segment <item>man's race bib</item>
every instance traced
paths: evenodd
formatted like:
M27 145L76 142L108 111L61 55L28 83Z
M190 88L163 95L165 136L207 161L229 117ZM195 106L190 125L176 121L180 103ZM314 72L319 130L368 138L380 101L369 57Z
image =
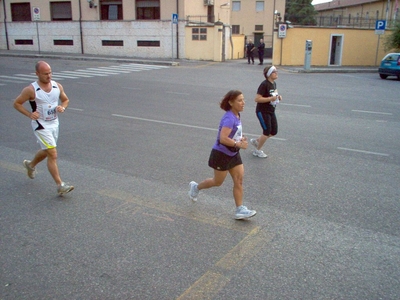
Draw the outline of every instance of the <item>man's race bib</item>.
M43 108L43 119L46 121L52 121L56 119L57 117L57 113L56 109L57 105L52 106L50 105L44 105Z

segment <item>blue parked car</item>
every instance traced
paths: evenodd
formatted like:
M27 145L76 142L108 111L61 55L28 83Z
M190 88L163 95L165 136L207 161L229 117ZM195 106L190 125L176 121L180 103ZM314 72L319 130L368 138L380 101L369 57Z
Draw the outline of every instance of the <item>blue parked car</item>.
M388 53L382 60L378 71L380 76L380 78L385 79L389 76L396 76L400 81L400 53Z

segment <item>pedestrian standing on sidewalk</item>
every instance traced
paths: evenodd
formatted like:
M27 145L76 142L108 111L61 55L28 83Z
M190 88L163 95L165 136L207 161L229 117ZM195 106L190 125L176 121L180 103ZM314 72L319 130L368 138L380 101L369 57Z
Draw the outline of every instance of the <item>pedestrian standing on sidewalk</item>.
M265 80L259 85L255 99L256 104L256 114L261 126L263 132L259 138L250 140L250 143L256 148L253 152L254 157L267 158L267 155L261 149L268 138L276 135L278 131L278 125L275 110L276 105L282 100L282 96L278 94L275 80L279 77L275 66L269 66L263 69L263 73Z
M69 104L69 100L61 84L51 80L52 74L51 68L49 64L43 61L38 61L35 66L38 79L23 89L19 96L14 100L14 108L27 117L31 119L31 125L35 136L41 148L36 154L32 161L24 159L23 164L27 172L29 178L34 179L36 172L36 165L47 158L47 167L57 186L57 192L61 195L72 191L74 187L63 182L60 177L57 162L57 144L59 129L59 125L58 114L64 113ZM23 104L29 100L32 112L26 109Z
M259 61L259 65L263 65L264 58L265 44L263 40L264 39L260 39L260 43L257 48L258 48Z
M252 40L250 38L249 41L246 46L246 50L248 61L248 63L249 65L251 61L253 65L254 63L254 53L253 51L255 50L255 46Z
M238 90L230 90L223 98L220 104L220 108L226 111L220 122L216 141L211 151L208 164L214 171L214 177L206 179L198 184L194 181L190 182L189 187L189 198L196 202L200 190L221 186L229 173L233 181L233 194L236 206L235 219L244 219L249 218L255 215L256 211L247 209L243 204L243 187L242 185L244 173L244 169L239 150L248 148L248 140L243 136L242 125L240 115L244 108L245 103L243 93Z

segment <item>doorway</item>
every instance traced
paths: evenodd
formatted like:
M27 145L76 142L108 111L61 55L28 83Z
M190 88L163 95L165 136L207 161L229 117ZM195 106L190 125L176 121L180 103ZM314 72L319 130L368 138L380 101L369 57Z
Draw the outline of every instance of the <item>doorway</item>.
M337 35L333 34L331 35L330 44L329 62L328 65L331 66L339 66L341 65L342 53L343 40L344 36L342 35Z

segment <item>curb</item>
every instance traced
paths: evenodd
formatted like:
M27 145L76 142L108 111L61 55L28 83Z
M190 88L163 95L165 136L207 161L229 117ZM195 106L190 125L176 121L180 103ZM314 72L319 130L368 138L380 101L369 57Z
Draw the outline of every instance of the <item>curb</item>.
M57 59L74 60L100 61L104 61L104 60L108 61L123 62L128 62L140 64L156 65L169 66L179 66L179 62L171 61L159 61L151 60L147 61L142 59L135 59L124 57L119 58L115 57L104 57L71 55L50 54L22 53L12 53L0 52L0 56L19 57L45 58Z

